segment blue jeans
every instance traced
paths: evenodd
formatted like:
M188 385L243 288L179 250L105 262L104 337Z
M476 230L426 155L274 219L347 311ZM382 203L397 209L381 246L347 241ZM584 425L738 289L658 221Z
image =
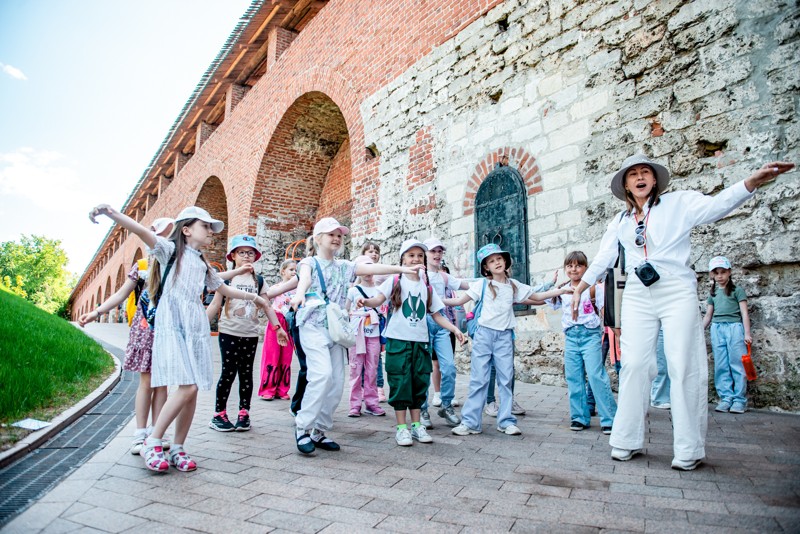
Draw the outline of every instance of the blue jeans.
M450 406L455 394L456 369L455 364L453 350L450 337L450 332L440 326L428 314L427 323L430 343L438 359L441 376L441 393L442 407L446 407ZM422 409L428 409L427 399Z
M496 402L495 390L496 376L496 370L494 364L491 364L490 378L489 387L488 387L486 404L490 404ZM515 377L512 372L511 392L513 396L515 381Z
M652 405L662 405L670 402L670 389L671 383L668 372L664 344L663 329L659 331L656 354L657 362L657 375L652 384L650 397Z
M609 338L606 334L602 339L601 349L602 353L602 360L604 367L610 351L610 343ZM596 406L596 402L589 382L587 380L586 386L588 403L590 408L590 412L595 410ZM618 378L621 368L621 363L618 359L614 365L615 372L616 372Z
M484 405L487 399L487 392L490 380L490 365L494 364L497 376L497 387L500 398L500 404L497 418L498 428L505 428L512 424L517 424L517 418L511 414L513 399L511 387L514 374L514 362L513 329L501 331L479 326L475 334L472 345L471 366L469 392L467 398L461 411L462 423L468 427L477 430L482 428L482 418Z
M711 323L711 338L715 367L714 380L717 393L721 401L726 401L730 403L746 403L747 380L742 361L742 355L747 354L747 348L744 339L744 328L742 322L736 323Z
M586 376L592 388L601 420L601 426L612 426L617 407L611 390L610 381L602 362L601 345L601 327L590 329L580 325L575 325L565 331L566 340L565 345L565 375L568 388L571 420L579 422L586 426L590 425L590 415L586 390Z
M378 388L383 388L384 386L383 363L382 352L379 356L377 367L377 378L376 380Z

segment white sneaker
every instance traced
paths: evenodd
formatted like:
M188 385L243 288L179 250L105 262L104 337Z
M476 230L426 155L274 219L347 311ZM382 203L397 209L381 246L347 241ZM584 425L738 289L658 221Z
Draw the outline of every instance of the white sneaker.
M147 430L143 430L134 432L134 437L131 446L130 453L133 455L139 455L143 445L144 441L147 436Z
M451 403L451 406L457 407L460 406L460 401L456 398L454 397Z
M612 448L611 455L612 459L620 461L627 461L631 459L636 455L641 453L643 449L635 449L633 450L617 448Z
M433 439L427 432L424 426L420 424L420 425L415 428L413 426L411 432L411 437L421 443L432 443Z
M522 415L526 414L526 410L519 405L516 400L513 400L511 413L514 415Z
M442 405L441 393L439 392L434 392L434 396L431 404L434 406L438 406L437 407Z
M497 429L498 431L506 434L507 435L521 435L522 433L520 429L515 425L511 424L506 427L502 428L498 426Z
M451 432L456 435L465 436L472 434L478 434L482 433L482 430L478 430L470 428L463 423L462 423L457 426L453 428Z
M497 417L499 409L499 408L496 402L492 402L485 405L484 412L485 415L492 417Z
M700 465L701 461L700 459L690 460L683 460L673 459L671 465L672 469L680 470L685 471L690 471L696 469Z
M398 429L396 433L396 443L400 446L412 446L413 442L411 432L406 428L402 429Z

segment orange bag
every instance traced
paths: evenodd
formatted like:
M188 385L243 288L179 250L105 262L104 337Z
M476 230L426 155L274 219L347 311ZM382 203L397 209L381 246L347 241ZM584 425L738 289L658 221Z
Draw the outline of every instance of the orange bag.
M747 354L742 356L742 361L743 365L748 381L752 381L757 379L757 373L751 358L751 344L747 343Z

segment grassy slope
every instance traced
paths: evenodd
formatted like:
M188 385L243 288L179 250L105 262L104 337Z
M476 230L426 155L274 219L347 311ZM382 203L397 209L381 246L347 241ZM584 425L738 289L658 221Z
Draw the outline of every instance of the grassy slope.
M113 370L113 361L102 347L65 320L45 312L27 301L0 288L0 423L7 424L26 417L31 417L48 420L75 403L101 384Z

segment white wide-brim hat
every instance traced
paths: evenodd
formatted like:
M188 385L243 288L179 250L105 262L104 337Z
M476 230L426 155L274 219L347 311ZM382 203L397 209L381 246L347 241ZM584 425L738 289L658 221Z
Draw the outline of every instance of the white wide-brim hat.
M191 219L197 219L210 224L213 232L218 233L224 229L224 224L222 221L212 218L208 212L204 209L196 206L191 206L183 209L176 218L176 222Z
M648 165L654 170L656 177L656 186L659 193L663 192L668 186L670 179L670 174L667 168L651 160L645 154L637 154L626 159L623 163L619 171L613 176L610 187L613 195L622 200L626 200L625 181L625 177L628 170L632 167L638 165Z

